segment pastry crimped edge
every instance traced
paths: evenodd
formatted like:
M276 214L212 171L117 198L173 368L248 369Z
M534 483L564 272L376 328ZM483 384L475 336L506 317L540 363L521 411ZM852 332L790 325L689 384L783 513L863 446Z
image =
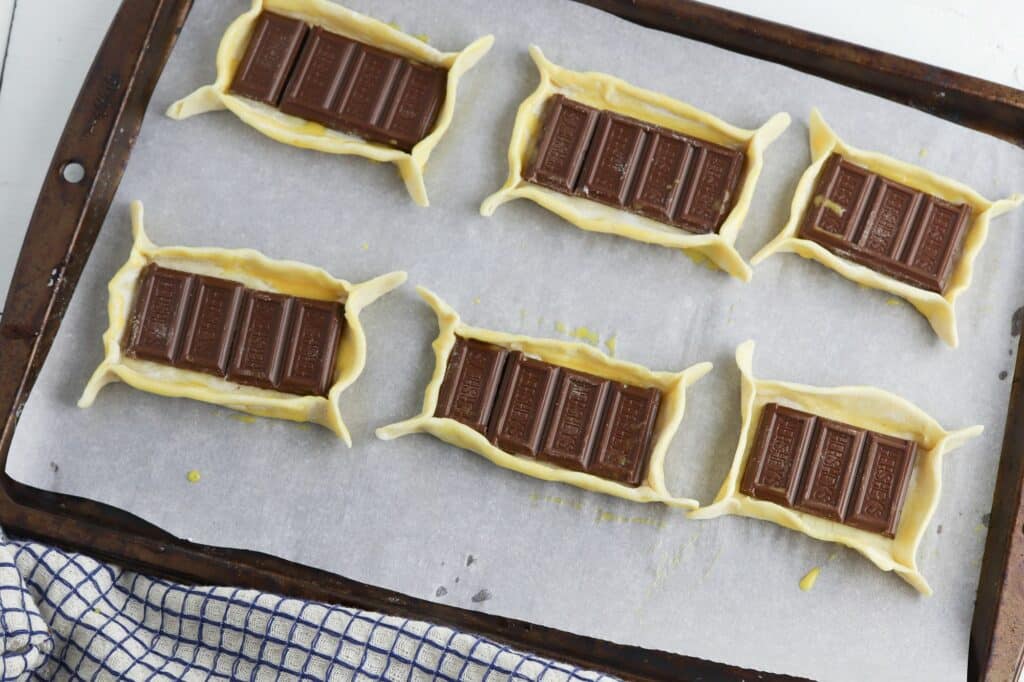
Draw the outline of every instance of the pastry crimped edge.
M294 261L273 260L252 249L158 247L149 240L144 230L142 202L132 201L131 218L134 241L129 258L109 283L109 325L103 336L105 357L90 379L78 403L83 408L91 406L100 390L109 383L122 381L137 389L168 397L183 397L218 405L257 416L320 424L331 430L351 446L351 436L341 416L338 401L340 394L358 379L366 363L366 337L358 316L363 308L405 282L406 272L397 271L357 284L334 278L322 269ZM337 301L344 304L345 323L338 349L334 379L327 396L301 396L238 384L207 374L123 356L121 343L134 303L138 279L143 268L153 262L169 268L232 280L253 289L321 300Z
M959 345L954 306L957 297L967 290L972 279L974 262L987 237L991 220L1019 206L1024 200L1024 195L1016 194L998 201L990 201L965 184L880 153L861 150L846 143L828 126L819 110L815 107L810 114L809 131L812 162L800 179L791 204L790 218L782 230L751 259L751 265L756 265L775 252L793 252L803 257L815 260L850 280L867 287L881 290L908 301L927 319L938 336L951 347ZM829 157L833 152L882 176L953 203L967 203L973 212L964 239L961 255L950 277L945 293L941 294L916 287L857 263L841 258L814 241L797 236L807 208L811 202L819 173Z
M931 595L932 591L917 565L917 549L940 500L943 456L982 433L982 425L948 432L922 410L903 398L871 386L817 387L755 378L752 369L754 341L747 341L737 348L736 361L741 373L741 409L742 423L736 451L730 468L713 504L690 512L688 516L694 519L709 519L730 514L770 521L820 540L839 543L859 552L882 570L894 572L923 594ZM889 538L743 494L739 487L764 405L771 401L858 427L918 442L918 449L895 538Z
M731 125L709 113L666 95L634 86L616 77L602 73L570 71L549 61L538 46L530 46L529 51L540 73L540 85L519 105L508 153L509 172L505 186L485 199L479 212L488 217L502 204L517 198L530 199L582 229L617 235L638 241L694 252L706 258L718 268L743 281L750 280L751 270L735 248L734 244L748 212L763 165L765 149L784 132L790 122L789 114L777 113L757 130L747 130ZM523 172L540 129L546 100L557 93L590 106L628 116L711 142L742 149L746 155L740 189L733 207L717 234L696 234L581 197L572 197L526 181Z
M454 309L425 287L417 287L417 291L438 317L439 333L433 344L436 361L433 375L425 390L422 412L416 417L376 429L378 438L388 440L414 433L428 433L443 441L481 455L497 465L538 479L564 483L587 490L638 502L658 502L688 510L698 508L697 500L673 496L667 489L664 478L664 462L668 448L684 415L686 389L710 371L713 365L708 362L697 363L678 373L652 371L640 365L614 359L583 343L531 337L494 331L465 325ZM562 468L536 460L507 453L489 442L483 434L453 419L434 417L441 386L457 335L520 351L550 363L620 382L659 389L663 394L655 428L647 472L640 486L634 488L589 474Z
M217 78L213 84L201 87L186 97L173 103L166 112L169 117L179 120L210 111L229 109L244 122L274 140L292 146L335 154L355 154L375 161L394 163L415 203L428 207L429 202L423 175L429 156L451 124L459 81L490 49L494 41L492 34L479 38L459 52L441 52L419 39L378 20L325 0L253 0L251 9L238 17L229 27L222 38L216 58ZM329 129L320 124L283 113L268 105L231 94L229 89L248 44L253 24L263 10L272 11L426 64L447 69L448 73L445 99L432 131L408 152L369 142L353 135Z

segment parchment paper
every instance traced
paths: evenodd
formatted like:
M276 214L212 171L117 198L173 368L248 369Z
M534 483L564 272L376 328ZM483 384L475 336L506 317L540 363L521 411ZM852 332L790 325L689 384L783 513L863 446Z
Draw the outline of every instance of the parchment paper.
M525 48L533 41L567 68L605 71L696 104L738 125L754 128L776 111L790 111L795 124L771 149L739 247L748 257L785 223L795 182L809 161L805 121L814 104L851 144L887 152L965 181L993 199L1024 188L1023 151L913 110L768 63L639 27L575 3L533 0L505 3L352 0L349 4L452 50L489 31L497 34L496 48L464 81L453 126L428 164L429 210L414 206L392 166L289 148L265 138L225 111L175 123L161 115L169 103L212 79L219 36L248 1L198 0L155 94L124 180L15 437L8 472L24 483L114 504L195 542L260 550L413 595L619 641L828 680L963 680L968 635L1013 366L1012 312L1024 302L1024 212L996 221L970 290L959 302L961 348L949 351L911 307L850 283L821 266L788 254L766 260L747 285L693 263L678 252L584 232L527 201L512 202L484 220L477 206L505 180L507 146L516 107L538 82ZM747 337L758 341L754 370L761 376L824 385L871 383L913 400L950 428L984 423L986 434L946 459L944 496L918 556L936 595L928 599L855 554L767 523L730 517L699 523L658 505L633 504L519 476L424 435L380 443L372 429L418 412L433 362L434 317L407 286L364 311L370 358L364 376L341 399L356 445L351 451L325 429L247 418L207 404L156 397L119 385L105 389L92 409L79 411L74 404L101 355L108 281L130 251L128 201L144 200L150 235L157 243L257 248L273 257L307 261L355 282L399 267L449 300L471 324L533 335L563 336L580 326L616 341L617 356L669 371L710 359L717 369L693 389L686 417L669 453L668 482L671 490L710 502L731 461L739 425L739 378L732 352ZM812 592L801 592L796 583L814 565L824 569ZM193 485L185 477L195 468L203 478Z

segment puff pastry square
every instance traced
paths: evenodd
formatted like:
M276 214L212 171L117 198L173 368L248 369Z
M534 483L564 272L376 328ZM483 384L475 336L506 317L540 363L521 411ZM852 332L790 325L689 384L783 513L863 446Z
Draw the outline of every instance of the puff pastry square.
M736 358L741 374L741 405L742 425L733 462L713 504L690 512L689 518L706 519L732 514L770 521L820 540L840 543L859 552L884 571L893 571L923 594L933 592L917 566L916 551L940 499L943 456L983 432L980 425L949 432L916 406L897 396L877 388L862 386L824 388L754 378L752 369L753 341L747 341L736 350ZM892 538L744 494L739 490L762 411L771 402L845 424L917 443L917 452L898 525Z
M202 87L169 107L166 114L174 119L183 119L210 111L228 109L244 122L276 141L293 146L334 154L355 154L375 161L395 163L413 200L419 205L428 206L429 202L423 176L429 156L451 124L459 81L493 46L493 35L481 37L459 52L441 52L419 39L380 21L326 0L253 0L251 9L237 18L226 31L221 41L216 58L217 78L213 84ZM265 11L300 20L308 24L425 64L446 69L448 73L445 97L432 131L407 152L371 142L280 111L266 104L230 93L230 88L259 16Z
M540 85L519 107L508 152L509 172L505 185L482 203L481 214L490 217L501 204L519 198L530 199L584 230L613 234L635 240L693 252L706 258L720 269L746 282L751 276L751 269L733 246L749 209L758 178L763 167L765 150L790 124L789 114L778 113L756 130L741 129L697 108L659 93L639 88L612 76L600 73L570 71L547 60L538 46L530 46L530 53L540 73ZM569 196L525 180L524 173L539 136L546 102L557 93L590 107L635 119L706 141L744 151L746 158L737 195L729 212L716 233L696 234L632 213L576 196Z
M109 283L109 325L103 336L105 356L89 381L77 405L84 408L91 406L100 390L109 383L122 381L137 389L164 396L191 398L259 416L314 423L327 427L351 446L350 434L342 419L338 403L341 393L354 383L364 369L366 358L366 338L359 316L363 308L404 283L406 272L393 272L356 285L336 278L319 268L292 261L271 260L253 249L158 247L149 240L144 229L142 203L136 200L130 205L134 243L128 260ZM233 281L255 290L343 304L345 322L336 357L336 366L327 395L298 395L234 383L213 375L129 357L123 352L122 343L132 310L140 274L153 263L170 269Z
M431 291L419 286L417 291L437 315L440 331L433 344L436 360L435 370L425 392L422 412L416 417L377 429L377 437L386 440L421 432L428 433L443 441L481 455L499 466L539 479L564 483L588 490L639 502L658 502L685 509L696 509L697 500L673 496L667 489L664 478L664 462L669 445L683 418L687 388L711 370L712 365L704 361L678 373L654 372L639 365L614 359L583 343L529 337L493 331L466 325L454 310ZM657 388L661 393L661 404L654 427L647 470L639 486L633 487L591 474L508 453L495 445L482 433L459 421L434 416L450 358L458 337L491 344L522 353L569 370L645 388Z
M818 110L811 111L809 128L812 163L800 179L792 201L790 219L780 232L750 260L754 266L776 252L793 252L803 257L815 260L837 272L844 277L864 286L884 291L907 300L926 318L939 337L951 347L959 345L954 308L955 300L967 290L971 282L974 262L987 237L990 221L1020 205L1024 200L1024 195L1016 194L1006 199L992 202L964 184L880 153L861 150L846 143L829 127ZM846 160L880 176L955 205L965 204L971 208L959 258L954 264L943 293L924 289L837 255L820 244L799 235L808 207L821 200L814 196L817 180L832 154L839 154Z

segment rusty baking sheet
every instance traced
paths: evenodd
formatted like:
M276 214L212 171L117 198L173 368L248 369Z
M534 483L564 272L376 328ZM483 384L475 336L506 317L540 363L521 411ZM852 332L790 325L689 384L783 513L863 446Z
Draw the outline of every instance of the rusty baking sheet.
M4 419L0 442L0 462L4 467L18 418L49 349L120 180L152 92L190 8L192 0L124 0L88 74L43 184L14 274L0 325L0 412ZM19 484L5 474L0 479L0 524L7 530L94 554L147 572L189 582L238 585L432 621L474 631L516 647L632 679L792 680L789 676L757 672L691 657L615 644L510 619L423 601L258 553L201 546L174 537L120 510L84 499L50 493ZM1024 146L1024 92L762 20L684 0L582 0L639 23L782 64L892 99ZM1022 355L1019 351L971 635L969 674L970 680L1011 680L1018 674L1024 652L1024 597L1016 586L1024 583L1024 508L1020 494L1024 478L1024 404L1021 397ZM85 167L85 178L74 184L63 179L63 169L71 162Z

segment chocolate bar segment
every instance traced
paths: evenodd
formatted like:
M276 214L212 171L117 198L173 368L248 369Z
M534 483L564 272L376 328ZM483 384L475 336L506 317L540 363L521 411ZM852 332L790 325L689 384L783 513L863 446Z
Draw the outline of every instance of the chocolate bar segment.
M869 432L856 491L846 521L848 525L891 538L895 536L917 449L916 442Z
M594 447L609 385L608 380L578 371L564 369L559 379L543 446L536 458L571 469L586 470Z
M843 246L853 241L855 233L877 176L866 170L847 161L837 154L831 154L819 175L811 204L808 208L801 229L800 237Z
M449 354L444 376L439 391L437 404L435 410L435 416L442 417L449 415L451 411L454 394L454 390L464 360L467 341L463 338L456 335L454 344Z
M791 507L795 500L805 457L809 448L816 420L816 416L773 403L763 407L754 444L749 453L739 491L747 495Z
M907 267L908 280L923 288L934 291L944 291L962 250L963 241L971 214L970 207L965 204L956 205L936 197L926 196L920 213L921 217L915 234L902 261Z
M623 208L640 158L647 132L640 122L604 111L600 113L594 134L588 151L578 192L581 196Z
M829 519L842 522L845 518L865 435L865 430L819 417L813 444L808 457L802 483L794 508Z
M644 388L617 383L610 387L608 404L603 417L603 425L599 442L587 472L630 486L637 486L643 480L651 446L652 436L660 404L661 392L654 388Z
M335 105L336 120L334 126L372 140L380 141L379 123L403 61L401 57L360 43L354 57L351 72L346 79Z
M276 107L286 82L298 55L308 27L301 21L265 11L256 20L248 46L232 82L231 92Z
M833 154L825 164L816 184L815 192L800 229L799 236L816 242L841 257L925 290L943 293L959 258L971 215L970 207L965 204L953 204L883 177Z
M464 348L459 357L457 371L446 374L445 383L450 383L450 398L446 398L446 404L439 404L434 416L454 419L486 435L508 352L505 348L467 338L464 342ZM443 386L442 394L446 392Z
M149 264L141 273L132 312L123 344L126 356L139 359L165 363L172 363L177 355L194 281L194 275Z
M734 200L744 158L741 152L701 141L697 146L697 152L687 185L687 190L675 216L675 221L678 226L697 233L716 233L730 209Z
M533 457L537 454L559 371L558 367L527 356L516 350L509 357L496 406L491 418L489 437L494 444L506 452Z
M284 366L279 385L280 390L301 395L325 395L333 382L336 356L343 325L341 305L335 302L296 298L291 305L291 332L284 358Z
M282 112L331 127L335 118L333 106L347 68L357 47L354 42L342 36L331 33L319 27L314 27L309 34L279 107Z
M227 377L231 381L266 389L277 389L292 301L290 297L280 294L248 290L243 300L237 339Z
M884 268L885 262L897 260L907 240L922 193L880 177L875 184L874 200L857 239L860 254L878 259L877 265Z
M541 137L537 145L533 158L524 175L526 180L569 194L574 192L597 121L598 110L568 99L561 95L554 95L546 103Z
M648 140L644 155L641 161L630 204L631 209L640 214L665 223L671 223L681 193L686 172L695 148L683 138L666 131L654 129L648 135Z
M447 72L443 69L406 61L398 77L398 82L381 125L381 134L388 139L389 143L402 150L409 151L432 130L445 97L447 84Z
M184 368L224 377L226 373L233 341L244 288L240 283L207 276L197 276L194 294L186 327L185 337L177 365Z

